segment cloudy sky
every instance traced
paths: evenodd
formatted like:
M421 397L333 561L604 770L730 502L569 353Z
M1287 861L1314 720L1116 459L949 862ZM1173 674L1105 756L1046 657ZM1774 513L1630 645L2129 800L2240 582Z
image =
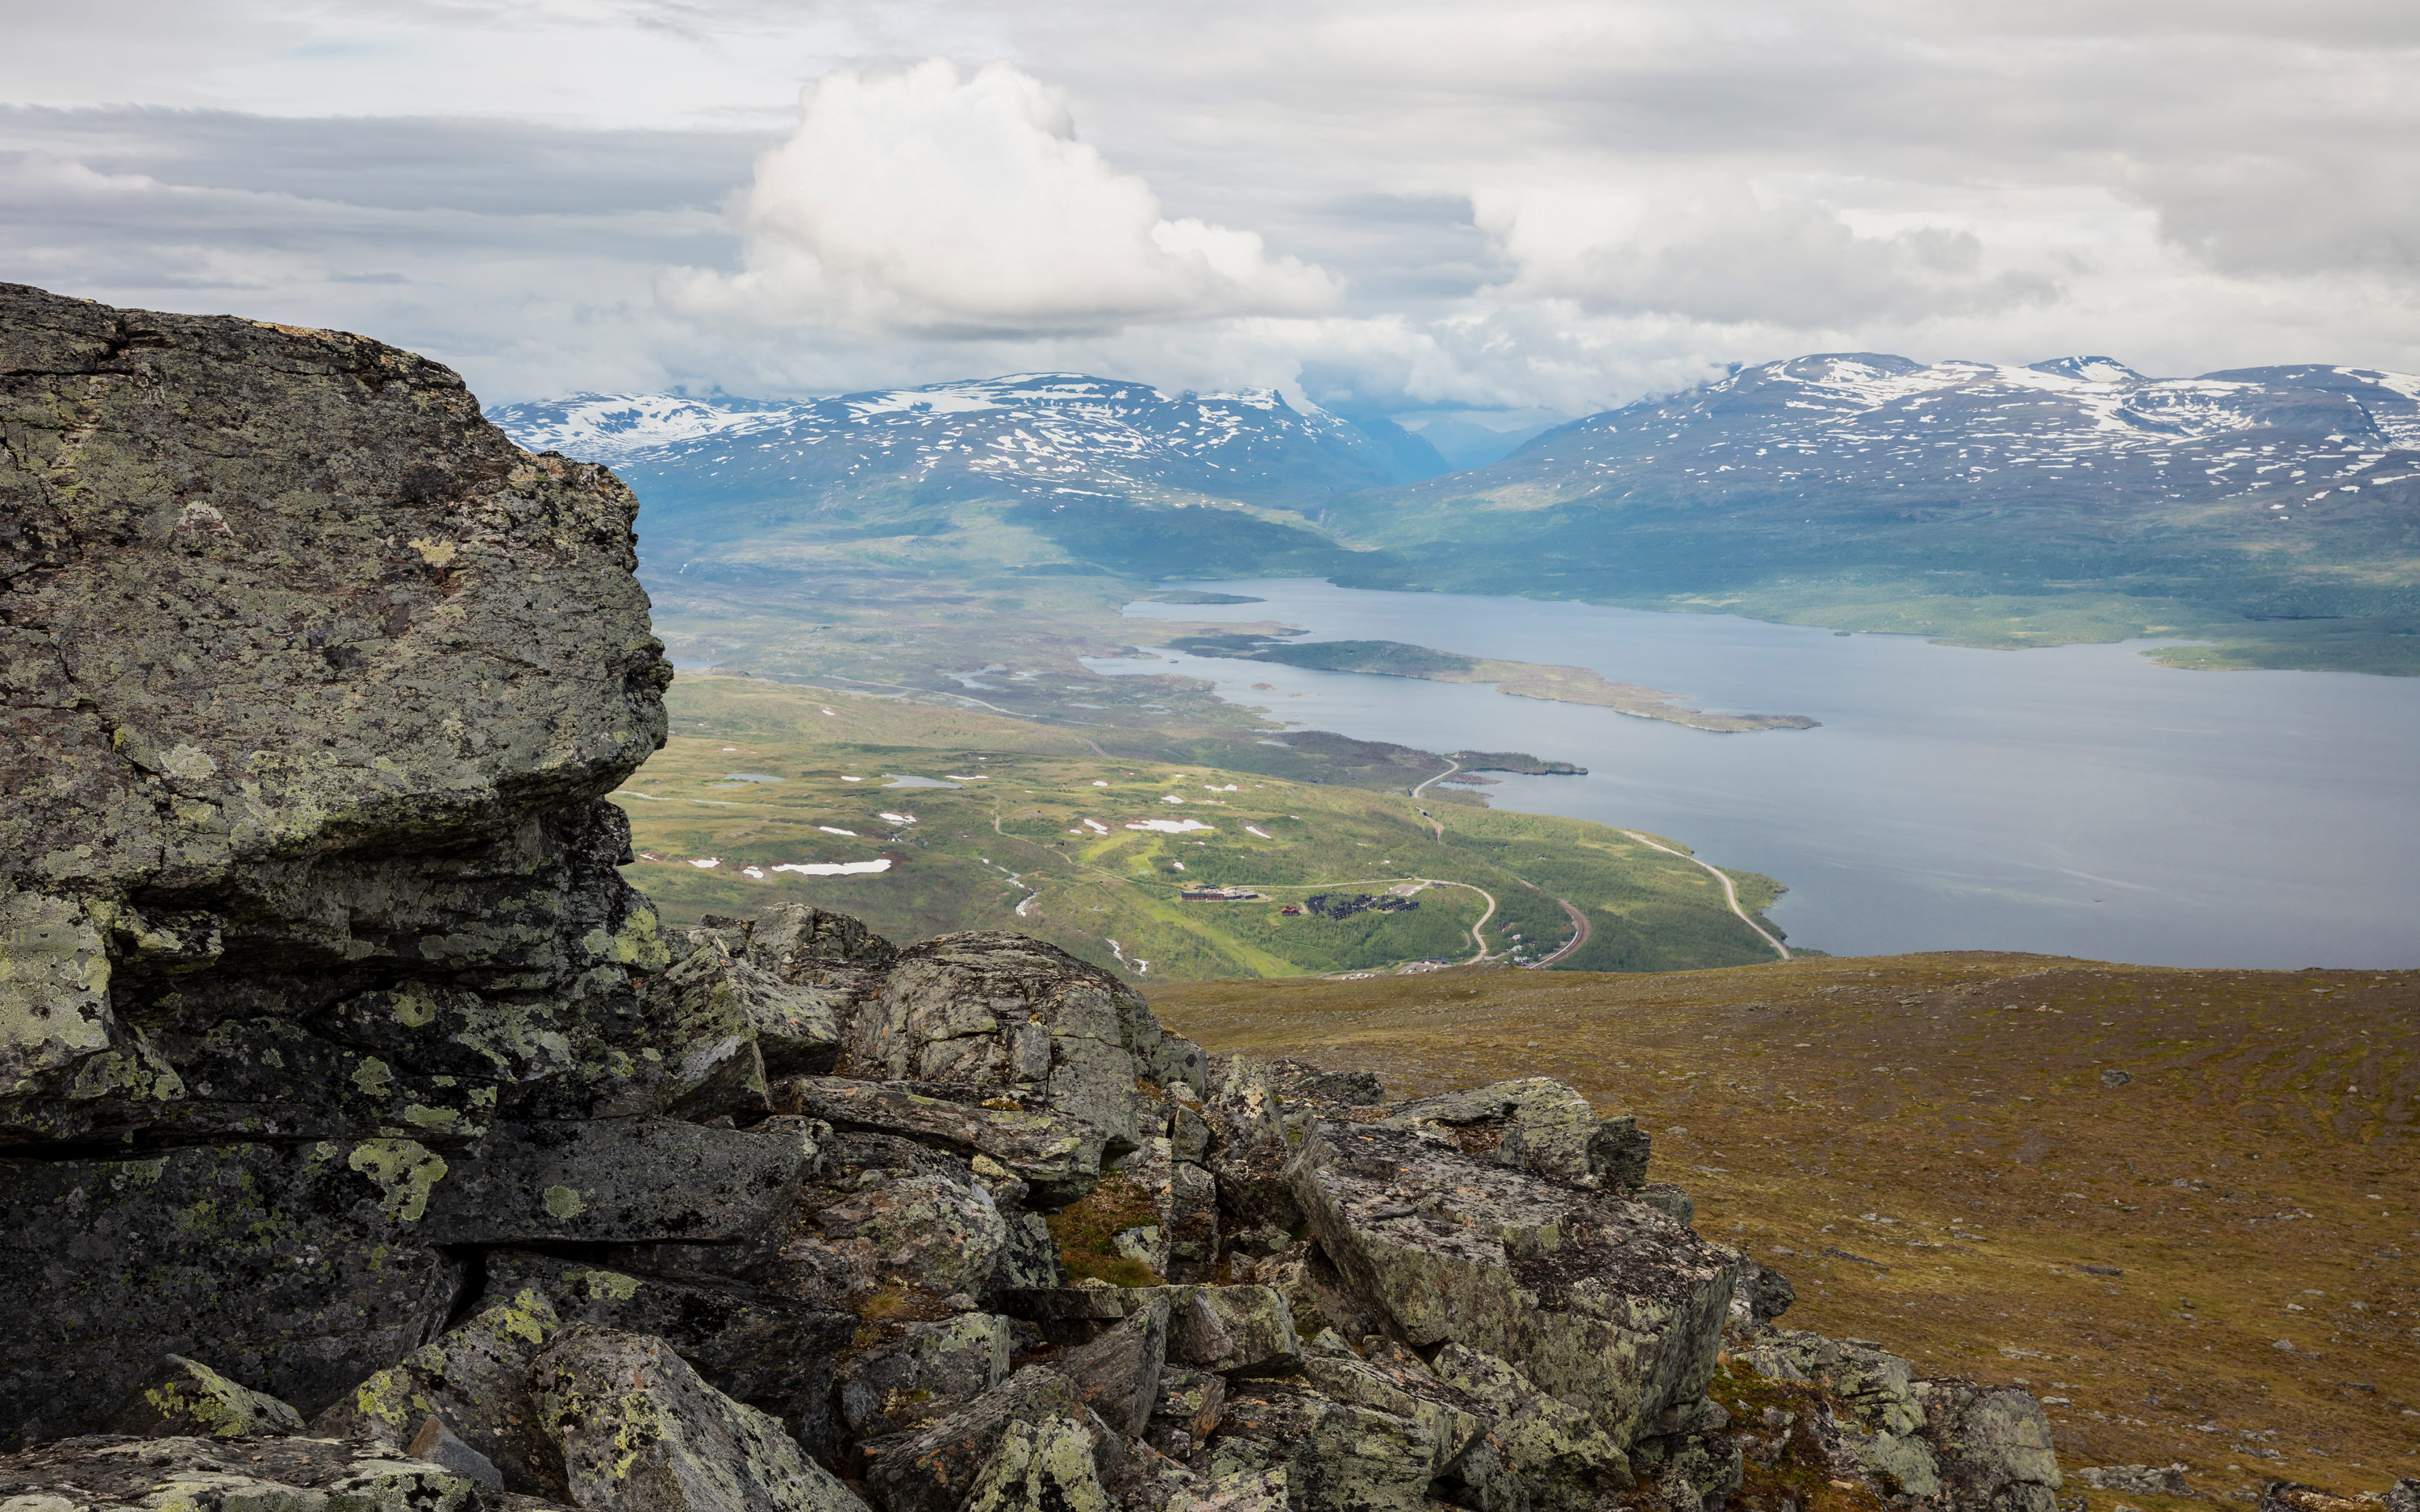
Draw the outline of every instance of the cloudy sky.
M1842 348L2010 361L2103 352L2162 376L2282 361L2420 368L2420 7L2404 0L1232 0L1144 6L1079 0L86 0L14 11L0 62L0 277L119 303L350 328L458 365L489 402L623 388L780 395L1066 367L1189 388L1277 384L1339 408L1374 412L1579 413L1700 380L1730 363Z

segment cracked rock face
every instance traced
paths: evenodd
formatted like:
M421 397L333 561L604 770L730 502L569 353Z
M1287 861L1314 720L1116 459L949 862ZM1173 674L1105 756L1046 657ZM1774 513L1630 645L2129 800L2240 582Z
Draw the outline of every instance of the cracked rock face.
M632 573L634 499L603 469L525 454L480 417L474 398L450 370L368 339L240 320L120 310L0 285L0 1092L127 1104L100 1133L178 1093L139 1047L164 998L219 996L286 1013L323 1009L332 991L439 956L551 984L614 963L635 900L614 880L582 901L529 872L579 849L580 815L663 741L665 664ZM491 905L499 893L561 896L569 931Z
M1700 1396L1711 1376L1731 1295L1736 1258L1641 1202L1556 1184L1407 1129L1322 1123L1288 1166L1289 1181L1320 1246L1360 1300L1379 1313L1387 1334L1417 1347L1453 1342L1512 1361L1548 1395L1581 1394L1606 1432L1626 1444L1662 1410Z

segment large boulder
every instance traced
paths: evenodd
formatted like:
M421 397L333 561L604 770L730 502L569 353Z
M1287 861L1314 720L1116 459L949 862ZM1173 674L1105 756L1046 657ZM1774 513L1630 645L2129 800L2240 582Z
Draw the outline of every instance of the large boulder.
M901 952L878 989L853 1008L844 1032L839 1072L869 1081L908 1081L1038 1092L1048 1112L1096 1133L1106 1160L1136 1149L1141 1137L1137 1079L1161 1084L1179 1080L1201 1091L1204 1067L1199 1048L1162 1032L1138 992L1114 977L1039 941L1006 933L977 932L940 936Z
M559 1448L571 1498L585 1512L864 1512L863 1503L840 1480L807 1458L777 1421L712 1389L660 1339L580 1325L567 1330L533 1363L530 1385L541 1425Z
M542 1296L527 1288L515 1297L493 1304L390 1367L369 1376L313 1421L313 1431L408 1455L431 1419L490 1464L512 1491L560 1499L566 1494L562 1452L543 1428L528 1382L533 1362L561 1330L560 1319Z
M1287 1167L1290 1183L1317 1242L1358 1298L1378 1314L1385 1334L1417 1348L1452 1342L1508 1360L1548 1395L1579 1394L1614 1442L1626 1447L1666 1409L1701 1397L1714 1368L1734 1279L1734 1257L1652 1209L1606 1193L1558 1184L1411 1129L1322 1123Z
M850 1345L862 1324L854 1314L816 1303L775 1295L743 1284L707 1285L607 1268L535 1251L491 1250L485 1258L487 1305L508 1303L527 1290L544 1298L564 1323L588 1322L621 1332L661 1336L715 1389L780 1419L810 1452L829 1458L837 1441L829 1402L836 1360Z
M1086 1407L1074 1381L1043 1365L1021 1368L1001 1385L951 1415L914 1430L868 1441L862 1447L868 1461L864 1482L885 1512L958 1512L983 1486L1003 1505L1019 1504L1018 1489L1052 1484L1076 1493L1064 1505L1096 1507L1094 1497L1130 1478L1129 1450L1118 1434ZM1008 1458L996 1466L995 1459L1004 1448Z
M458 375L422 358L359 337L236 319L123 310L0 285L0 400L8 407L9 443L0 475L0 574L11 579L0 788L15 796L0 825L0 852L22 887L85 899L181 890L241 919L255 863L419 845L434 832L500 827L520 813L580 803L607 791L662 741L667 672L632 572L634 499L603 469L525 454L488 422Z
M851 1436L870 1439L902 1431L951 1413L999 1386L1008 1376L1014 1340L1010 1320L997 1315L971 1313L946 1319L908 1321L877 1340L856 1349L838 1375L840 1413Z
M633 497L604 469L524 453L487 421L457 375L411 354L354 336L236 319L132 312L0 285L0 1143L29 1157L0 1163L0 1265L22 1283L22 1304L0 1313L0 1442L96 1429L166 1353L191 1358L310 1412L431 1337L450 1310L462 1271L430 1219L446 1177L480 1166L498 1123L663 1115L694 1092L680 1075L698 1027L659 1024L639 984L670 961L655 912L620 876L628 825L604 796L663 741L667 667L634 576Z
M1568 1085L1539 1076L1438 1094L1389 1107L1385 1122L1389 1126L1434 1131L1461 1150L1559 1180L1585 1184L1600 1180L1629 1188L1644 1182L1651 1143L1630 1114L1600 1119L1585 1098Z

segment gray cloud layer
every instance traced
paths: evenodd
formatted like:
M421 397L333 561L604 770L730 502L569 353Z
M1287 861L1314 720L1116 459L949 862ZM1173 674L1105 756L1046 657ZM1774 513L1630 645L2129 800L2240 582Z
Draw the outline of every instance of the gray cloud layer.
M300 0L101 0L28 18L1 69L0 276L117 301L364 329L456 363L490 399L633 385L789 393L1038 367L1078 367L1196 387L1277 382L1355 407L1583 410L1691 381L1731 363L1832 347L2021 361L2094 349L2161 373L2308 359L2420 369L2419 11L2398 0L1962 6L1880 0L1512 0L1492 7L1405 0L1141 8L1093 0L994 8L844 0L810 10L768 0L405 0L374 8Z

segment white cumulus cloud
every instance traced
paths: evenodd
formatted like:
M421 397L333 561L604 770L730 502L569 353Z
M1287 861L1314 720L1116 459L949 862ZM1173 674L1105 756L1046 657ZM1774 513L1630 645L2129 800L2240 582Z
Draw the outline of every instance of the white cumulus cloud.
M1189 218L1169 219L1145 180L1119 171L1078 136L1063 93L1008 64L992 63L969 76L939 58L895 73L835 70L803 91L799 126L787 142L762 156L739 206L743 270L686 272L667 284L666 301L687 315L953 335L1093 331L1239 315L1305 315L1326 308L1342 290L1329 273L1291 256L1271 256L1258 235Z

